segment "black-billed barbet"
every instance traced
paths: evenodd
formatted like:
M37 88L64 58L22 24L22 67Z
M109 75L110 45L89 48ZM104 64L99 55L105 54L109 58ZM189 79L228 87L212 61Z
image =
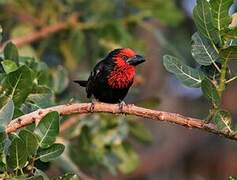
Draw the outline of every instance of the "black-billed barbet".
M77 83L81 86L86 87L87 96L89 99L92 95L101 102L112 103L120 103L126 96L129 89L133 83L133 81L136 71L135 66L144 62L145 61L144 57L135 53L132 49L128 48L119 48L121 49L116 49L110 52L104 59L97 63L90 75L87 81L83 81L79 80L73 81Z

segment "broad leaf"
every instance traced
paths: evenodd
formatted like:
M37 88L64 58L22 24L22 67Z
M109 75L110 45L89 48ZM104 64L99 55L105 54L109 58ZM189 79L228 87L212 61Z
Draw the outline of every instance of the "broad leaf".
M23 168L26 164L27 160L27 154L26 147L24 142L21 138L16 135L12 135L11 138L12 140L10 146L8 148L7 162L7 166L12 169L19 169Z
M196 25L199 32L200 33L208 39L216 44L219 43L220 39L218 35L218 32L214 25L214 21L212 15L211 9L208 1L206 0L197 0L197 5L194 7L193 14L194 21Z
M225 59L232 60L237 60L237 46L230 46L230 47L223 49L220 50L220 56Z
M16 64L19 64L18 60L19 56L18 51L15 45L11 42L10 42L5 46L4 51L4 58L10 60L14 61Z
M61 66L59 66L56 70L52 75L53 75L53 89L57 95L58 94L59 94L63 92L67 87L69 83L68 74L67 70Z
M230 132L232 132L230 125L231 127L231 116L229 112L225 111L218 111L215 116L214 119L215 124L217 125L218 129L222 130L226 130L225 129L229 131Z
M215 106L213 107L218 107L220 105L221 99L218 93L216 86L207 78L206 78L202 80L201 86L204 97L211 103Z
M144 125L140 123L130 122L130 127L129 129L132 135L138 139L140 141L144 143L151 143L152 139L152 136L150 132Z
M231 23L231 17L229 15L229 11L230 7L233 3L233 0L210 0L210 4L215 26L218 30L218 31L222 32L226 29L228 28Z
M1 126L0 127L0 154L3 152L4 148L5 140L7 136L5 130L5 128Z
M5 126L8 125L11 120L12 120L14 112L14 104L12 100L13 99L9 99L7 103L1 108L0 113L0 120L1 126L7 127Z
M192 37L193 44L192 45L192 55L194 58L199 64L207 66L207 65L214 64L217 69L219 69L216 64L216 60L218 60L219 56L217 52L211 43L207 39L197 32Z
M40 149L37 154L37 159L38 157L41 161L46 162L54 160L60 156L63 152L65 148L66 147L62 144L54 144L48 148L44 149Z
M163 59L163 63L165 67L167 70L168 71L175 74L180 81L185 85L191 87L200 87L202 79L204 78L204 74L202 72L192 68L182 63L176 58L172 56L166 55L165 55Z
M54 180L79 180L79 176L75 175L77 174L71 173L67 173L62 176L54 178Z
M36 135L34 134L30 131L26 129L24 129L20 131L19 135L24 142L26 147L27 155L30 156L34 156L32 155L36 154L36 152L38 148L38 142L39 144L38 140L39 141Z
M139 163L139 158L137 154L132 148L131 146L127 144L124 144L113 148L114 153L116 154L121 161L121 162L118 166L119 170L124 173L127 174L132 172L138 167Z
M5 60L1 62L2 65L4 70L7 74L16 70L17 70L18 66L17 65L14 61L10 60Z
M31 72L29 68L25 66L22 66L15 71L8 74L4 81L2 85L1 93L4 93L6 98L6 96L12 98L14 102L15 106L20 106L25 100L31 91L33 86L33 81Z
M59 132L59 114L56 112L50 112L41 120L35 130L35 133L39 135L40 139L39 145L43 148L46 148L52 145L54 142Z

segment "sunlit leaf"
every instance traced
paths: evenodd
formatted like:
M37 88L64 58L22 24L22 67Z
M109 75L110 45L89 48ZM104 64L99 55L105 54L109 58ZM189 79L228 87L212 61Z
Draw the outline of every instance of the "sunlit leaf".
M13 99L9 99L7 103L1 108L0 113L0 120L1 126L7 127L5 126L8 125L11 120L12 120L14 112L14 104L12 100Z
M5 60L1 62L2 65L4 70L7 74L16 70L17 70L18 66L17 65L14 61L10 60Z
M204 97L211 103L216 107L218 107L220 105L221 99L218 93L216 86L207 78L206 78L202 80L201 86Z
M202 72L192 68L182 63L176 58L172 56L166 55L165 55L163 59L163 63L164 65L167 70L168 71L176 75L177 77L184 85L192 87L200 87L201 82L204 77L204 75Z
M39 145L43 148L47 148L53 144L59 132L59 114L56 112L50 112L41 120L35 130L35 133L39 135L40 139Z
M210 42L204 37L197 32L192 37L193 44L192 45L192 54L194 58L199 64L204 65L216 64L216 60L220 59L218 53Z
M206 0L197 0L197 4L194 8L193 13L193 18L199 32L200 33L208 39L213 42L217 44L220 40L220 37L218 36L218 32L214 25L214 19L213 19L211 10L209 2Z
M113 150L118 157L121 161L122 162L118 165L118 169L122 172L126 174L133 172L138 166L139 162L139 158L137 154L132 148L131 146L127 144L124 144L113 148Z
M66 147L62 144L54 144L52 145L48 148L44 149L40 149L37 154L37 159L38 157L41 161L46 162L54 160L60 156L63 152L65 148Z

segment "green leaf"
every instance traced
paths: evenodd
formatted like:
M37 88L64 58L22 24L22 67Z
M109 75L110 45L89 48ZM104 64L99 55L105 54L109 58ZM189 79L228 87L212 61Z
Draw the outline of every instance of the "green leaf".
M60 156L63 152L65 148L66 147L62 144L56 144L58 143L54 144L48 148L44 149L40 149L37 154L37 158L44 162L48 162L54 160Z
M59 94L63 92L67 87L69 83L68 74L67 70L64 67L60 66L56 69L52 75L53 75L53 89L56 94Z
M211 9L208 1L206 0L197 0L197 5L194 7L193 14L194 21L196 25L199 32L200 33L208 39L216 44L219 43L220 39L219 35L218 37L218 32L214 25L214 21L212 15Z
M59 132L59 114L56 112L50 112L41 120L35 130L35 133L39 135L40 139L39 145L43 148L47 148L53 144Z
M201 86L204 97L214 105L214 107L218 107L220 105L221 99L218 93L216 86L207 78L206 78L202 80Z
M143 124L135 122L130 122L130 126L129 127L131 134L139 140L144 143L151 143L152 139L152 136L150 131L146 128L145 127Z
M14 61L10 60L5 60L1 62L2 65L4 70L7 74L16 70L18 69L16 68L18 68L16 63Z
M42 171L39 169L35 168L34 176L39 176L44 178L42 179L45 180L49 180L48 176ZM41 180L42 178L40 179Z
M5 46L4 51L4 58L10 60L14 61L17 65L19 64L18 60L19 56L18 51L15 45L11 42L10 42Z
M202 65L206 65L205 66L212 64L215 64L216 60L220 59L219 58L219 56L212 44L207 39L197 32L192 36L193 45L192 43L192 55L197 62ZM218 65L214 66L217 67L217 66Z
M230 125L231 127L231 116L229 112L225 111L221 110L223 111L218 111L215 116L214 119L214 123L217 125L218 129L223 130L227 129L230 132L232 132Z
M30 131L26 129L22 129L19 133L19 137L24 141L26 147L27 155L30 156L34 156L32 155L36 154L36 152L38 148L39 141L36 135L34 134Z
M139 158L137 154L132 148L131 146L127 144L124 144L113 148L113 150L117 156L118 156L121 161L122 162L118 165L118 169L122 172L126 174L128 174L132 172L138 167L139 163Z
M7 135L5 131L5 127L1 126L0 127L0 153L2 153L4 149L5 141L5 140L7 137Z
M203 72L199 71L188 66L182 63L175 57L167 55L165 55L163 59L163 63L165 67L167 70L168 71L176 75L179 80L185 85L191 87L200 87L202 79L204 78L204 76Z
M5 94L5 96L12 98L14 102L15 106L20 106L25 100L31 91L33 86L33 81L31 72L29 68L25 66L22 66L15 71L8 74L4 80L3 85L2 83L2 88L0 93Z
M11 139L12 139L10 146L8 148L7 162L7 166L12 169L19 169L23 168L26 164L27 160L27 154L26 147L24 142L19 136L15 135L11 135Z
M229 11L230 7L233 3L233 0L210 0L210 4L213 17L214 21L214 25L218 30L220 33L224 31L224 30L228 28L231 23L231 17L229 15Z
M232 60L237 60L237 46L231 46L220 50L220 56L225 59Z
M1 108L0 113L0 120L1 126L2 126L6 127L12 119L13 118L14 110L14 104L12 100L13 99L9 99L7 103Z
M79 178L76 174L72 173L66 173L65 175L58 177L54 178L54 180L79 180Z

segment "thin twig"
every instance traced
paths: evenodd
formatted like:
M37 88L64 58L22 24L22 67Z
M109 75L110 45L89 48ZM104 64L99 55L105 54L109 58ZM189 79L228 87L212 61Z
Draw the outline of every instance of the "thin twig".
M40 109L28 114L22 116L17 118L10 122L6 129L6 133L14 132L18 129L25 126L35 122L36 121L40 121L48 112L57 111L61 116L73 114L100 113L105 113L122 114L133 115L145 118L177 124L185 127L192 128L201 129L211 133L226 137L227 139L237 140L237 134L232 134L228 133L218 130L214 124L210 123L206 124L204 120L188 117L183 116L179 114L161 111L158 111L144 108L133 105L124 105L122 109L116 104L112 104L102 103L96 102L98 103L94 103L93 108L91 103L80 103L70 104L55 106L44 109Z
M53 24L42 28L42 29L35 31L32 32L23 36L18 37L8 40L14 43L17 47L20 47L26 44L29 44L38 40L42 38L44 38L50 35L51 34L67 29L68 27L75 26L78 22L78 14L73 14L64 21ZM2 51L5 45L8 41L1 45L0 46L0 52Z

